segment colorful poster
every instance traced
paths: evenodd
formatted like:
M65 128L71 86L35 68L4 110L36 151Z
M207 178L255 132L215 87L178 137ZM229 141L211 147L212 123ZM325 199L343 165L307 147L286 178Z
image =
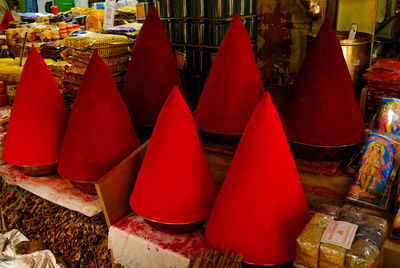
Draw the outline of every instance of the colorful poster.
M348 199L379 208L386 209L395 172L395 161L396 149L390 140L380 135L370 134L361 156L356 175L348 194Z
M378 129L378 133L383 134L396 135L394 136L400 137L400 100L392 98L383 98L382 101L379 112L377 115L375 127Z

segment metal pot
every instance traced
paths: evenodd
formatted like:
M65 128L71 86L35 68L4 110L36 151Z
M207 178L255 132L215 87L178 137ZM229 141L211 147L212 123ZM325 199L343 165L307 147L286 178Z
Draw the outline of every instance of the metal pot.
M56 174L57 172L58 163L55 163L46 165L30 166L16 166L16 168L23 172L25 174L29 176L36 177L45 176L53 174Z
M78 189L84 193L93 195L97 195L97 192L95 186L95 182L85 182L71 181L70 179L71 184Z
M379 59L384 58L394 58L398 56L400 52L400 43L394 40L386 38L380 37L376 37L374 43L373 53L372 58L372 64L376 63Z
M148 219L143 217L146 223L150 225L152 227L162 232L170 234L179 234L192 232L201 229L205 222L205 220L197 222L191 223L178 224L162 223L154 221Z
M371 35L366 33L358 32L355 39L351 40L347 39L349 33L344 31L345 32L337 32L337 36L339 40L348 69L352 79L355 90L359 93L361 89L363 83L362 79L362 75L369 66L370 57L371 41ZM316 33L310 33L308 36L308 49L311 45L316 36Z

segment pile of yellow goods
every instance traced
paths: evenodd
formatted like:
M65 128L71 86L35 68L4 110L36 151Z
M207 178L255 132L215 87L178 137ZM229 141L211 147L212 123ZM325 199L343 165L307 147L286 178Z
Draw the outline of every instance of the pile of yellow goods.
M19 66L20 61L19 58L14 59L8 58L0 58L0 81L4 81L8 98L9 104L12 105L15 95L17 87L22 71L24 63L26 59L24 59L21 66ZM45 61L48 65L49 64L53 63L55 61L46 59Z
M67 107L70 108L70 106L73 102L90 58L94 50L97 49L98 53L103 59L110 71L118 88L122 88L122 83L127 69L130 58L130 53L133 40L125 36L119 35L104 34L89 32L85 32L81 34L67 38L62 41L64 46L68 48L62 55L65 61L71 64L71 65L66 71L63 82L64 90L64 97L67 103Z
M132 23L136 21L136 8L132 7L124 7L115 10L115 16L114 21L115 25L123 25L128 23Z

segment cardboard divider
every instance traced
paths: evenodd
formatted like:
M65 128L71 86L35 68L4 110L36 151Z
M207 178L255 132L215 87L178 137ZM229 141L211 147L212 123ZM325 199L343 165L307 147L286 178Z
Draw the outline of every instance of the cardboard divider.
M131 212L129 204L129 199L135 182L149 142L147 141L139 147L105 175L95 184L96 190L99 197L100 201L108 227L115 223Z

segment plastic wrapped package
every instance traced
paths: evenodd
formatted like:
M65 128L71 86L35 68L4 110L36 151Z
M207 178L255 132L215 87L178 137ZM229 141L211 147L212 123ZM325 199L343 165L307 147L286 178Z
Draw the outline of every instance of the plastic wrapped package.
M321 243L320 245L319 262L319 267L322 268L340 267L344 267L346 254L346 249L342 247L335 245L327 243Z
M95 32L97 31L101 31L103 30L104 12L104 11L97 10L90 13L90 14L86 16L85 21L86 29L89 31Z
M294 267L305 268L328 268L335 267L340 268L346 267L379 268L382 262L382 249L387 229L387 221L379 217L361 214L350 211L346 209L342 209L339 217L337 217L337 212L340 208L328 205L321 207L319 211L327 211L328 215L318 212L314 215L297 239L296 248L296 256L294 262ZM333 219L336 217L339 221Z
M63 44L64 46L82 50L109 47L119 45L129 45L133 44L133 40L125 36L119 35L103 34L86 31L81 31L77 30L72 33L69 37L63 40Z
M130 55L128 54L123 54L119 55L111 57L102 58L104 62L107 66L108 67L121 64L126 63L129 61ZM88 63L86 57L72 56L71 59L71 63L74 65L83 66L81 67L86 67Z
M129 46L123 45L121 46L115 46L97 49L97 51L100 57L104 58L116 56L123 54L130 54L131 50ZM76 49L71 49L70 53L71 53L72 56L75 56L83 59L87 61L89 61L90 58L94 51L90 49L85 51L80 50Z
M380 217L371 215L363 215L363 222L362 224L367 227L373 228L377 228L383 232L383 236L386 236L388 228L388 224L386 220Z
M138 30L132 27L120 26L115 26L117 27L108 28L105 32L109 34L114 34L123 35L133 39L137 39L136 38L139 32Z
M357 238L353 243L351 249L347 252L346 257L345 267L358 268L379 268L382 260L382 255L379 250L377 246L370 242L361 238Z
M320 241L327 226L334 220L331 216L321 213L317 213L313 215L310 221L297 239L296 242L296 263L312 268L319 268L319 255Z
M335 220L339 219L340 216L342 211L342 208L337 206L327 204L323 204L319 207L318 212L334 217Z
M346 209L343 209L340 216L340 220L352 223L357 225L361 225L363 222L363 218L362 214L356 213Z
M378 228L364 226L360 226L357 231L356 238L360 238L369 242L373 244L378 247L381 247L384 241L385 236L384 235L382 230Z
M0 125L3 125L8 123L10 117L11 111L11 106L5 105L6 106L1 106L0 109Z
M109 66L108 68L111 73L113 76L122 72L124 72L127 70L128 64L118 64L120 65ZM86 66L79 66L73 65L65 72L70 73L81 75L85 75L84 74L86 70Z

